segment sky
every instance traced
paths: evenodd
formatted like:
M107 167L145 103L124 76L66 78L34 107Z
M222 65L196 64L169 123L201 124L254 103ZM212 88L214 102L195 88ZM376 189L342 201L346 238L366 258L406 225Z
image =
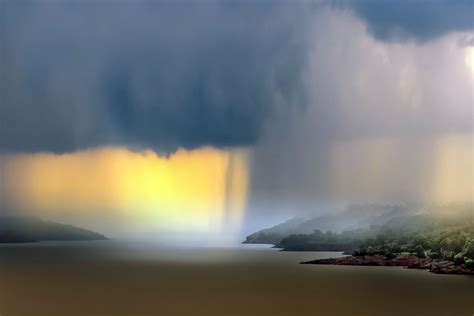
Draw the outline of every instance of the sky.
M243 1L18 1L0 0L0 169L2 173L0 204L5 213L36 215L100 231L112 236L165 238L171 234L175 238L239 239L246 232L294 216L314 216L348 203L472 203L474 168L473 124L474 76L474 4L470 1L281 1L277 0Z

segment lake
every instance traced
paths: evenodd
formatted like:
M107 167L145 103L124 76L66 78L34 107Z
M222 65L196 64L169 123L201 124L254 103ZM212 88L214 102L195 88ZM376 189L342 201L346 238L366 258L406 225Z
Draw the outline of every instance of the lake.
M264 246L237 246L233 248L169 248L148 243L109 241L94 242L45 242L29 244L0 246L0 316L29 315L41 316L94 315L266 315L378 315L422 315L470 316L474 315L474 277L435 275L425 271L411 270L395 267L364 267L300 265L300 261L336 256L341 253L295 252L283 252Z

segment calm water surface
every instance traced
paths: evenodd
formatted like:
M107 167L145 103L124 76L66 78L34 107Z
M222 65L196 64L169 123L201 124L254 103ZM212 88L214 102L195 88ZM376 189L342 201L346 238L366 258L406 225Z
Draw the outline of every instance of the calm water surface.
M56 242L0 246L0 316L29 315L49 316L86 315L285 315L418 315L472 316L474 312L474 277L433 275L427 272L399 268L298 265L300 261L340 255L339 253L293 252L282 252L262 246L244 246L232 248L166 248L147 243L129 243L113 241L98 242L76 242L62 243Z

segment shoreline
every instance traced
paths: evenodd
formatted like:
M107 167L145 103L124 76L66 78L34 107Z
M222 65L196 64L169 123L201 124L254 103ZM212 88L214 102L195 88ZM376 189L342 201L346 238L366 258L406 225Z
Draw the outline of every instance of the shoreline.
M400 255L391 259L381 255L367 255L365 256L348 256L337 258L322 259L300 262L300 264L338 265L361 266L394 266L403 267L409 269L414 269L427 270L432 273L437 274L464 275L474 275L474 267L467 267L465 264L457 265L452 262L448 261L435 260L428 258L419 258L412 255L404 256Z

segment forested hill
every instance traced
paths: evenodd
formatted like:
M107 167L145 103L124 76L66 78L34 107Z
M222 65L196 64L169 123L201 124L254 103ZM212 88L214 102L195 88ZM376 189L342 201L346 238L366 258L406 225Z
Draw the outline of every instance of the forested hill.
M311 219L295 218L269 228L258 231L246 237L245 243L254 244L256 243L279 244L282 239L293 234L310 234L317 230L324 232L329 231L336 233L340 233L344 231L364 228L368 228L372 225L380 225L396 217L406 215L413 215L416 211L405 206L391 205L368 204L366 205L351 205L341 212L332 213L316 217Z

